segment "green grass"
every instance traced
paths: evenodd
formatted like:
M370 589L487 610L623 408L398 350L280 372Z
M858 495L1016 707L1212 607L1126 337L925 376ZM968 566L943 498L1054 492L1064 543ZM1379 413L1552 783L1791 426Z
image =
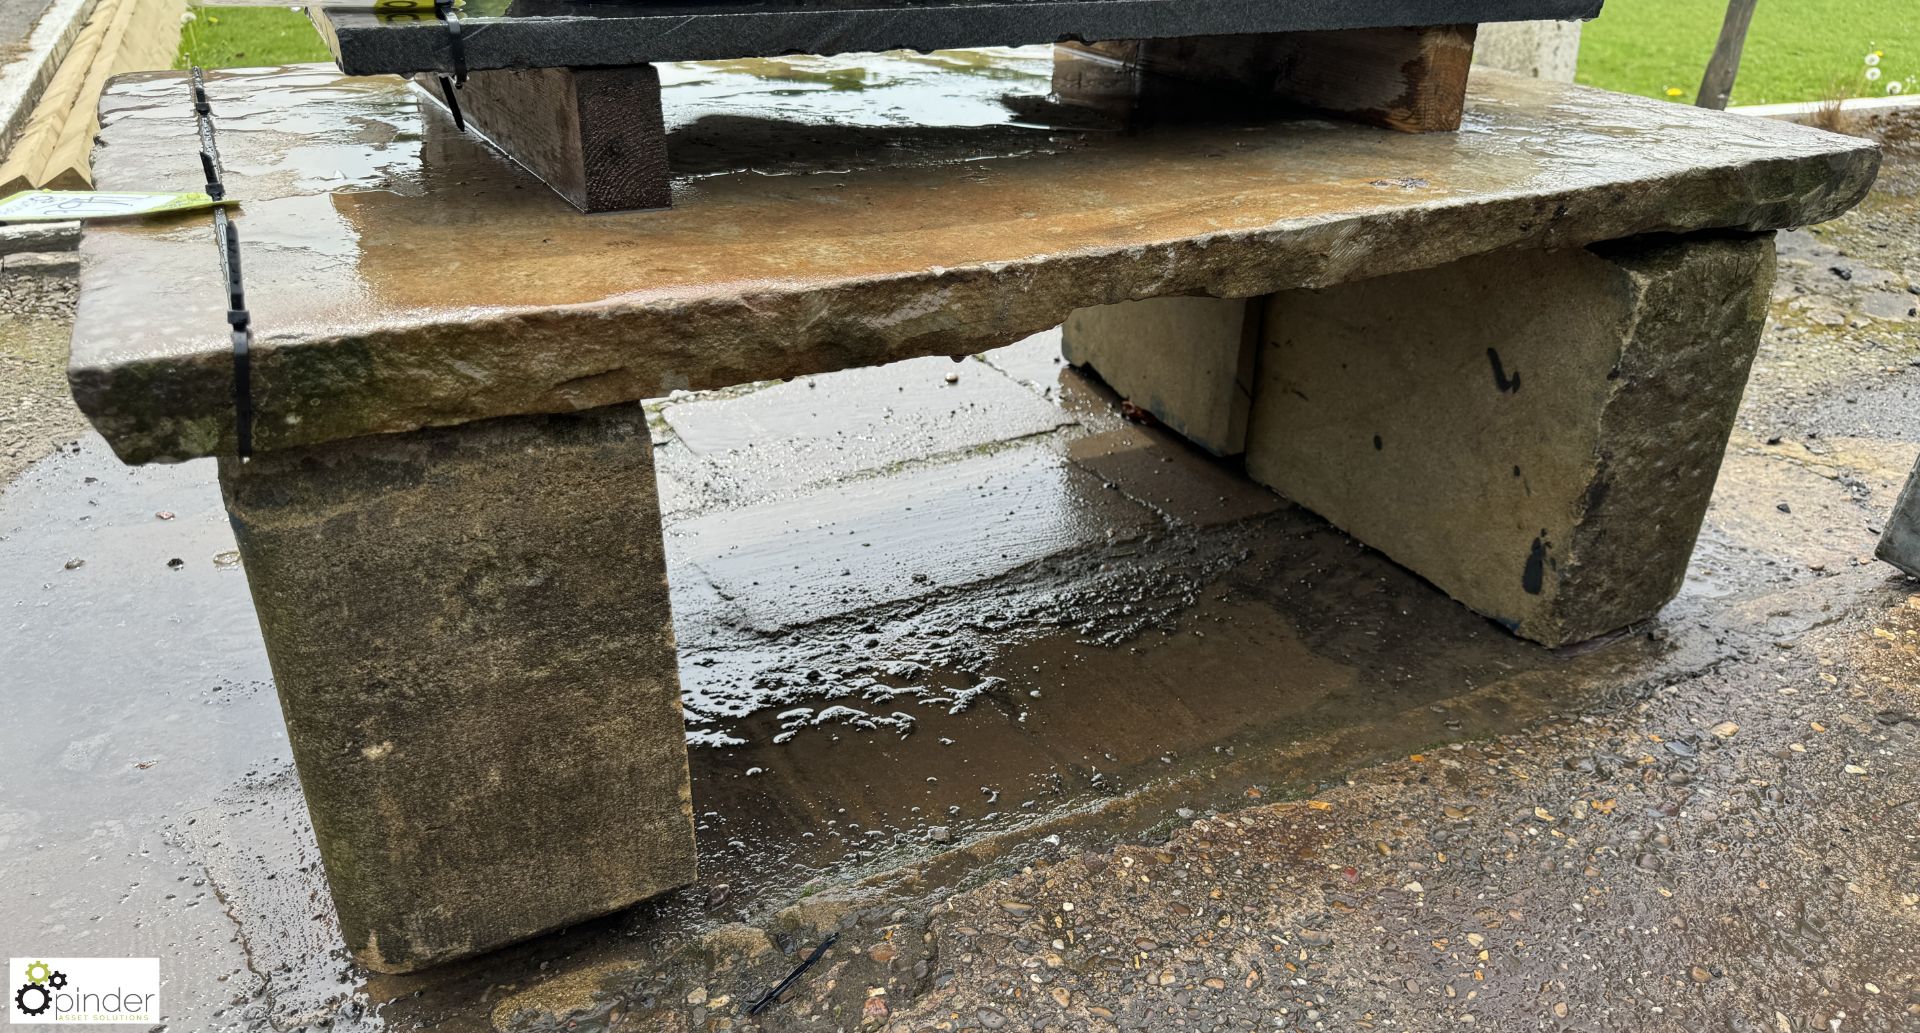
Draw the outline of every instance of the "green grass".
M1819 100L1832 96L1881 96L1890 81L1902 80L1907 94L1920 93L1920 0L1758 0L1731 102L1737 105ZM1661 97L1679 89L1677 100L1691 103L1718 36L1727 0L1605 0L1601 16L1584 27L1578 73L1579 82L1625 92ZM1880 80L1866 80L1863 56L1875 49L1882 51Z
M298 11L275 7L195 7L195 19L184 25L176 68L270 66L282 64L331 60L329 53L307 17Z
M1732 100L1735 105L1817 100L1834 95L1884 96L1888 82L1903 81L1908 92L1920 94L1920 0L1759 0ZM1601 17L1584 28L1579 74L1581 82L1627 92L1691 102L1718 35L1726 0L1607 0ZM228 67L328 60L328 54L304 14L283 8L213 8L196 8L198 17L183 32L179 66ZM1872 50L1882 51L1880 80L1866 80L1863 57Z

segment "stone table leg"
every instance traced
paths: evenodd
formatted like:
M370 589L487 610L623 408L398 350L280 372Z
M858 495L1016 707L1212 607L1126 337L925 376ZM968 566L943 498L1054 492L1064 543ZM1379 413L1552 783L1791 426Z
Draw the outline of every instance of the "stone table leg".
M567 415L516 417L269 453L244 464L222 459L221 482L263 631L295 758L346 942L360 961L378 972L404 972L476 953L632 904L696 878L689 785L650 439L638 404Z
M1072 313L1062 327L1062 357L1075 366L1092 369L1120 395L1194 443L1219 456L1239 455L1244 447L1265 299L1222 299L1206 297L1165 297L1081 309Z
M1767 313L1774 262L1771 235L1628 240L1574 250L1481 256L1430 270L1273 295L1267 306L1245 457L1248 472L1522 636L1551 645L1581 641L1651 616L1679 591Z

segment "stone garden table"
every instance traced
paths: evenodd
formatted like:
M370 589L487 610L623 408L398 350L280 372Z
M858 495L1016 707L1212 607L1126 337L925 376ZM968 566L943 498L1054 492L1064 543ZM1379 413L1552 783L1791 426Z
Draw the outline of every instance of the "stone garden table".
M1400 134L1355 123L1219 111L1118 130L1068 96L1116 66L1058 72L1042 51L662 66L673 207L585 217L406 83L309 67L218 73L208 79L251 309L253 457L236 457L235 377L221 267L204 215L87 228L69 379L82 409L128 464L216 457L346 943L372 969L410 971L609 911L693 880L695 862L673 639L644 398L936 354L965 356L1065 323L1066 350L1164 421L1525 637L1558 645L1652 615L1679 587L1767 310L1774 229L1834 218L1864 196L1879 161L1872 144L1791 125L1476 70L1452 133ZM103 99L102 189L189 188L202 181L186 78L159 72L117 79Z

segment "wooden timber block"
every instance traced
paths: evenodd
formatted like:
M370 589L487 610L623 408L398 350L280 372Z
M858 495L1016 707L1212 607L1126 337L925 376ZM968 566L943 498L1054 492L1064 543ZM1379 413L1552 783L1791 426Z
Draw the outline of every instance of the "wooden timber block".
M1474 24L1167 38L1056 45L1054 91L1063 101L1111 109L1116 95L1152 101L1170 92L1191 94L1194 88L1261 96L1335 114L1355 121L1405 132L1454 131L1460 124L1476 29Z
M652 65L485 71L472 73L455 95L467 124L585 213L670 207L671 199L659 75Z

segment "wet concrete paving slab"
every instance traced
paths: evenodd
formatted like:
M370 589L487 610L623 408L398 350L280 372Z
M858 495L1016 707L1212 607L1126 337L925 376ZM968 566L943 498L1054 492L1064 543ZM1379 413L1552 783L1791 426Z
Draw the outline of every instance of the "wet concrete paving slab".
M1102 477L1110 485L1160 512L1167 520L1182 526L1205 527L1235 523L1280 509L1286 504L1277 495L1245 477L1233 462L1216 461L1189 448L1173 433L1160 428L1130 427L1087 436L1068 445L1067 453L1078 465Z
M856 474L875 473L923 458L991 446L1047 432L1073 421L1022 385L978 364L931 357L888 366L854 369L830 378L806 377L733 396L666 405L661 412L679 440L708 463L728 469L738 490L761 495L776 488L787 492Z
M1120 494L1106 491L1098 479L1045 449L1013 449L886 477L837 484L824 491L784 502L703 517L676 526L670 533L669 560L687 563L705 576L751 627L766 631L800 627L833 616L978 582L1081 545L1139 537L1157 522L1151 513Z

